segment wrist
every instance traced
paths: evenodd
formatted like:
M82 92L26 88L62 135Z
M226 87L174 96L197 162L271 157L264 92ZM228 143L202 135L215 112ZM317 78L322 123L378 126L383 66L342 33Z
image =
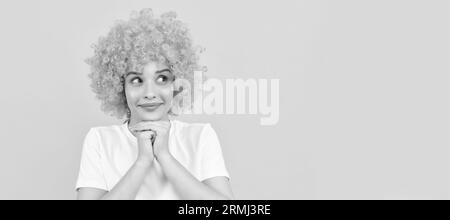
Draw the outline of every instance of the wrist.
M135 165L141 167L145 167L147 168L151 166L153 162L153 158L146 158L140 157L135 161Z
M167 158L170 158L172 156L169 151L163 151L161 152L157 152L159 153L155 154L155 158L159 161L163 160Z

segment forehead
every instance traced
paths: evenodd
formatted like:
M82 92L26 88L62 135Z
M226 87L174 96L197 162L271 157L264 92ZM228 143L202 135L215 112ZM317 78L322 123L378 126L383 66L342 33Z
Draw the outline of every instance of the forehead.
M164 70L170 70L168 66L162 63L154 62L150 62L144 65L139 68L134 69L128 72L126 75L127 76L131 74L143 75L147 75L150 76L159 73Z
M168 66L162 63L154 62L149 62L143 66L143 73L146 74L153 74L158 71L166 69L168 69Z

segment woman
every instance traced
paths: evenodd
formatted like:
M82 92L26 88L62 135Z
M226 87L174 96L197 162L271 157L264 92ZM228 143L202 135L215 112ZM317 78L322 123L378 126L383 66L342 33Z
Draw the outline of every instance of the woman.
M95 55L86 61L91 67L92 88L102 103L102 109L120 118L127 117L126 123L120 125L90 128L84 142L79 175L77 183L78 199L186 199L190 200L207 199L233 199L228 172L225 165L217 135L210 124L188 123L170 119L180 104L177 100L192 93L189 86L181 86L180 82L192 82L194 71L199 70L198 51L193 45L185 24L176 19L176 14L172 12L162 14L160 18L154 17L151 9L145 9L131 17L129 21L119 22L112 28L107 37L101 38L95 46Z

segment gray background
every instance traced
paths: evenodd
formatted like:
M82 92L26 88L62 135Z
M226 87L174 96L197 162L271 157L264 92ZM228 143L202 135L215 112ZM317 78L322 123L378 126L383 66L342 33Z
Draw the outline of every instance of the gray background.
M195 41L207 48L202 60L208 67L210 76L221 78L280 78L280 122L275 126L260 126L258 115L224 115L188 117L183 120L211 122L219 135L228 167L232 176L232 185L237 199L450 199L449 144L450 119L449 114L450 3L446 1L381 0L373 1L255 1L128 1L48 1L9 1L0 2L0 56L2 83L0 87L1 114L3 118L0 128L0 199L75 199L74 187L77 175L83 138L90 127L116 124L121 122L103 114L89 87L88 68L82 61L92 54L90 45L107 32L115 19L127 19L130 11L152 6L157 14L174 9L181 19L190 24Z

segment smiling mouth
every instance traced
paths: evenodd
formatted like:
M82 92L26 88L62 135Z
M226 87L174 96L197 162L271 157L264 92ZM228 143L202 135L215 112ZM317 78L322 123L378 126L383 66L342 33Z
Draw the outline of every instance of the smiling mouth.
M161 103L155 103L153 104L148 104L138 105L138 106L146 109L153 110L157 108L163 104Z

